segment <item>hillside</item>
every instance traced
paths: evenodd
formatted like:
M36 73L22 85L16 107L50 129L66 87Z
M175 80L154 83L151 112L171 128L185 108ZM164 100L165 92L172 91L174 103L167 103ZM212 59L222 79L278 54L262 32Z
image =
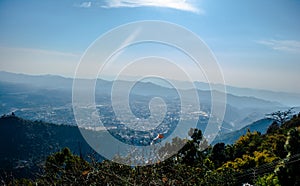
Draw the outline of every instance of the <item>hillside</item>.
M237 140L241 137L239 136L245 135L249 129L251 131L256 131L262 133L260 134L265 134L268 128L272 123L274 120L267 118L266 118L254 122L240 129L229 133L221 134L215 138L214 142L212 143L215 144L221 142L225 143L226 144L232 144Z
M242 136L232 145L226 145L223 143L218 143L203 150L198 147L204 144L202 132L196 129L190 133L190 138L181 150L167 160L146 166L129 166L112 162L114 161L89 162L72 153L67 147L45 158L44 166L41 173L34 179L13 179L9 177L2 178L2 183L7 183L7 185L223 185L238 186L248 183L252 185L271 186L300 185L299 167L300 163L300 115L294 116L280 126L275 127L263 136L257 132L248 132ZM5 130L11 134L16 131L9 132L12 123L7 123L7 121L13 122L19 127L20 133L30 135L28 130L21 131L21 129L32 128L31 123L23 120L14 116L1 117L1 127L6 126ZM162 155L166 153L174 147L185 140L175 139L171 144L167 143L158 150L158 155ZM118 160L130 161L130 153L127 157L118 156ZM11 152L10 142L6 139L8 142L7 146L1 146L6 149ZM17 137L8 135L4 138L13 139L17 139ZM30 127L20 127L19 123ZM15 152L10 155L17 156ZM73 130L73 126L67 128ZM33 125L40 125L37 122ZM259 127L259 122L255 124ZM23 154L18 153L19 157ZM23 163L26 161L18 161ZM36 148L32 146L30 148Z
M36 121L25 120L15 116L10 115L0 117L0 147L1 151L0 156L0 174L4 170L7 172L12 172L15 177L29 177L36 176L31 172L34 170L40 169L46 157L52 153L58 151L64 147L68 147L74 154L81 154L87 158L86 155L95 153L85 141L77 127L65 125L58 125Z

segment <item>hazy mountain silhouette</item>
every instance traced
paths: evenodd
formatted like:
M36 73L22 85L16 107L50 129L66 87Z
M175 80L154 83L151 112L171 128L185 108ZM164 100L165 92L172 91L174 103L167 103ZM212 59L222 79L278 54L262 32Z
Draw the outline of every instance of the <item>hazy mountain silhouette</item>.
M0 71L0 89L2 105L0 110L0 114L8 113L17 110L23 109L21 116L29 119L33 119L30 116L22 115L27 109L33 108L38 109L42 108L44 109L56 107L68 107L65 117L72 117L71 105L72 103L72 88L73 80L70 78L66 78L58 76L46 75L34 76ZM246 96L237 96L233 94L227 94L227 109L225 115L224 121L231 126L230 130L236 130L264 116L264 114L286 108L284 105L277 102ZM131 91L131 99L140 96L147 98L148 97L156 97L156 96L175 100L179 98L176 89L168 87L157 85L156 82L138 82ZM112 86L114 82L98 79L96 85L96 101L101 102L103 99L110 100ZM210 111L211 103L211 91L198 89L198 92L201 108L208 112ZM118 81L119 85L126 87L132 83L128 81ZM189 95L191 89L184 89L183 91ZM192 103L196 101L191 97L189 101ZM117 93L121 95L127 93L121 91ZM91 80L85 79L80 80L83 81L90 82ZM213 90L218 96L220 92ZM62 121L58 123L66 123ZM68 122L72 123L73 121Z

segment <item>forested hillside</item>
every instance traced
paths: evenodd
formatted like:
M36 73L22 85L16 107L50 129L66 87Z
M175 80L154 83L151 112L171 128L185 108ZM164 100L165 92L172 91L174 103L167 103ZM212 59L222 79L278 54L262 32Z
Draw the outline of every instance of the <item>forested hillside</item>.
M77 127L66 125L58 125L37 121L33 121L25 120L16 116L12 115L2 116L0 119L0 147L1 151L0 156L0 176L4 177L4 172L11 173L15 178L26 177L30 177L32 178L36 176L36 171L40 171L46 157L55 152L60 150L64 147L68 147L74 153L84 156L88 154L96 154L85 141Z
M8 174L1 178L3 183L18 185L28 184L51 185L240 185L247 183L258 185L300 185L300 177L298 173L300 165L300 114L281 125L274 123L270 126L266 134L263 135L255 131L248 131L246 135L241 136L233 145L226 145L223 143L218 143L210 147L203 151L200 147L205 144L201 131L196 129L192 130L191 137L183 148L175 155L165 161L155 163L154 165L132 167L115 163L111 161L97 161L93 158L88 160L71 152L69 148L65 148L45 158L45 162L42 169L36 177L29 179L14 179ZM1 148L6 150L1 155L1 162L12 163L3 159L3 154L14 156L20 156L23 154L22 149L13 149L11 140L16 140L21 143L32 146L24 149L33 149L32 153L40 153L34 150L34 146L40 144L27 144L23 141L22 136L1 136L1 143L6 145ZM45 124L33 123L12 116L1 118L1 131L5 130L10 132L12 125L16 129L15 123L3 123L3 120L21 120L24 125L40 125L41 136L31 136L44 144L42 140L50 140L45 135L45 129L51 135L50 128L45 126ZM181 139L174 139L172 144L167 144L156 152L159 155L166 153L172 146L185 141ZM62 136L70 135L73 127L65 126L66 130ZM44 145L44 148L51 148L50 145ZM24 135L31 135L27 131ZM126 161L126 157L115 157L122 158ZM21 134L21 130L17 133Z

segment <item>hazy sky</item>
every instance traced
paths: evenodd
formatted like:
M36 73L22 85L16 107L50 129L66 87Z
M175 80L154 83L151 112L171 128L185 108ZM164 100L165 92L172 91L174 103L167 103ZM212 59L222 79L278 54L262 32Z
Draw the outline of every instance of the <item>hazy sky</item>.
M182 26L197 34L205 42L215 55L222 69L226 84L244 87L258 88L294 92L300 93L299 79L300 78L300 1L296 0L253 0L249 1L233 0L222 1L212 0L164 0L134 0L98 0L90 1L62 0L58 1L50 0L29 0L25 1L15 0L0 0L0 70L31 74L55 74L72 77L81 56L93 41L106 32L116 27L133 21L152 20L159 20L171 22ZM129 58L135 55L133 50L123 54ZM140 56L143 50L141 48L136 50ZM145 52L148 46L144 46Z

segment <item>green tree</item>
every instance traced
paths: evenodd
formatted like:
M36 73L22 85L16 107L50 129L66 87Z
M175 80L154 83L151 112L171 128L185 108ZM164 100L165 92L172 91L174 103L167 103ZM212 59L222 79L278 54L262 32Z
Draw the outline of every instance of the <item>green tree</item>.
M218 143L214 145L212 150L210 158L214 163L216 167L220 167L226 160L226 153L225 144L223 143Z
M234 146L234 158L242 157L245 154L251 155L255 150L256 152L258 148L261 144L262 140L261 134L255 130L252 134L249 129L248 129L247 133L239 138L235 143Z
M269 118L270 118L274 120L281 125L290 119L293 113L293 108L291 108L285 111L277 111L266 115L268 119Z
M177 157L180 158L183 163L190 165L195 165L195 163L202 163L203 157L203 155L200 146L201 142L203 139L202 133L201 130L197 129L191 129L189 133L190 137L191 135L192 140L187 141L187 142L179 152L178 151Z
M277 121L275 121L268 127L267 132L267 134L271 134L277 131L278 131L279 127L279 123L278 125Z
M299 150L300 144L300 127L296 128L294 128L289 131L285 146L285 150L286 149L288 153L286 157L277 167L275 171L275 172L279 179L279 182L283 185L300 185L300 176L299 172L300 162L300 148Z
M212 186L219 185L226 186L230 186L241 185L237 179L236 180L237 171L231 168L220 167L220 168L211 171L207 171L200 183L198 183L199 185Z
M261 146L257 149L259 149L259 151L267 150L271 153L272 153L276 156L280 157L281 158L285 158L287 154L287 152L284 147L285 145L286 139L286 135L278 133L274 133L272 134L266 135L263 140Z
M172 139L172 143L167 142L164 146L159 149L158 150L159 157L162 159L164 159L168 158L172 155L177 154L178 150L182 148L185 144L187 141L186 139L182 139L178 137L176 137Z
M255 182L255 185L260 186L280 186L278 178L274 173L270 173L258 178Z
M91 168L87 162L78 156L72 154L70 150L71 149L65 148L61 150L61 151L49 156L46 160L45 165L45 175L43 180L47 183L63 184L67 184L71 182L75 184L82 183L86 174Z

